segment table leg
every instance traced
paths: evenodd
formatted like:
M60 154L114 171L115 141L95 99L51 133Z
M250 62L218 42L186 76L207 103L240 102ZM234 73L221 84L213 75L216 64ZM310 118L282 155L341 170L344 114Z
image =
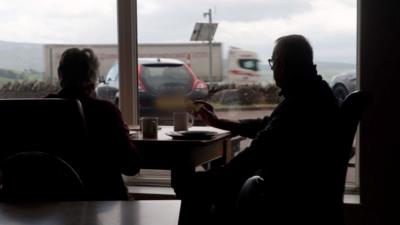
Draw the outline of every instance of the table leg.
M230 139L228 139L224 141L224 152L223 150L224 156L223 154L224 163L226 164L230 162L234 156L232 145L232 140Z
M185 192L189 188L188 186L190 185L190 181L193 177L195 173L195 167L192 165L186 165L184 166L180 166L171 170L171 185L174 190L176 194L177 199L182 199Z

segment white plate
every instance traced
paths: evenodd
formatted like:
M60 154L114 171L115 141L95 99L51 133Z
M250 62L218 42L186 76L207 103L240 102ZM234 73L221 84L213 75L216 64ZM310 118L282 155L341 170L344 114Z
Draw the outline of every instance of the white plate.
M207 140L211 139L218 134L217 132L207 131L181 131L177 132L171 132L167 133L167 135L172 137L175 139L194 140Z

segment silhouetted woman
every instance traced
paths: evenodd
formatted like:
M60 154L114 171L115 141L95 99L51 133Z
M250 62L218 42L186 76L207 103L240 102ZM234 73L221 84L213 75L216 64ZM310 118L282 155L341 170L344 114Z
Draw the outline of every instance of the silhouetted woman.
M78 172L81 176L87 192L86 196L87 200L124 200L128 199L127 190L122 178L121 174L130 175L134 175L138 173L140 168L139 161L139 155L129 138L129 131L118 108L109 102L101 100L95 98L95 90L97 79L99 63L97 58L91 49L84 49L72 48L67 50L62 54L58 70L59 81L62 89L58 94L47 96L53 98L77 99L81 101L88 130L88 146L81 150L82 154L80 160L83 164L82 168L77 168Z

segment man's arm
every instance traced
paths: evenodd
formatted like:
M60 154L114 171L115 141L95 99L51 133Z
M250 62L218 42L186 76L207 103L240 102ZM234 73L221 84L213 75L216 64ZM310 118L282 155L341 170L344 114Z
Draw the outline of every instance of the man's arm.
M250 146L241 152L230 161L225 167L228 173L237 174L243 174L249 176L253 174L257 171L264 168L265 165L273 163L280 151L277 149L284 149L285 131L285 125L281 123L280 119L274 119L266 128L259 132L256 136L252 141Z
M199 108L198 112L196 114L200 115L205 122L209 125L220 129L227 130L239 135L250 138L254 138L258 132L265 128L268 123L269 117L266 117L262 119L252 119L237 121L219 118L215 113L213 107L207 103L201 102L204 106Z

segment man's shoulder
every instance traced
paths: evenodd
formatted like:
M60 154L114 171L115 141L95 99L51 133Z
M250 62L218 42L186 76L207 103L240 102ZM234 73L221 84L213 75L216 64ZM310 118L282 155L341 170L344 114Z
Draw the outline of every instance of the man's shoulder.
M322 80L320 80L320 81L313 84L312 86L308 87L308 90L304 90L304 94L300 95L295 98L293 98L294 102L302 104L308 104L308 103L313 105L320 106L328 104L334 107L334 106L338 106L337 101L329 85L326 81Z
M278 106L275 111L274 115L286 115L284 114L293 115L309 115L314 116L314 114L328 113L329 114L333 113L333 114L337 113L339 107L336 99L332 91L329 86L325 81L321 81L316 85L308 90L305 90L303 94L293 95L284 99Z

